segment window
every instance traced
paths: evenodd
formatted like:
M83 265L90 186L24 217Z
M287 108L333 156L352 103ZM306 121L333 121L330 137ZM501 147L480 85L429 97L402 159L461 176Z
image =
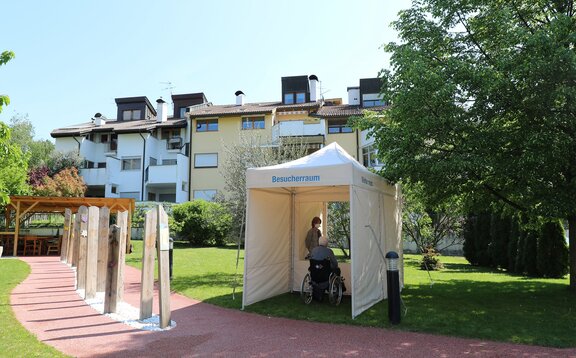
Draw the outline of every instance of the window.
M140 200L140 192L120 192L120 197L123 198L131 198L136 200Z
M383 100L364 100L363 103L363 107L367 107L382 106L385 104Z
M83 164L83 168L86 169L90 169L95 168L95 163L91 161L87 160L85 160Z
M180 129L162 129L161 136L161 140L167 140L171 138L180 137Z
M297 93L296 94L296 103L305 103L306 99L305 93L301 92Z
M97 165L98 168L106 168L106 162L99 162Z
M117 186L112 186L111 188L111 192L112 194L116 194L117 192Z
M122 170L139 170L141 167L141 158L126 158L122 159Z
M173 137L167 140L167 150L180 150L182 146L182 138L180 137Z
M193 193L193 199L202 199L208 201L213 201L217 193L217 190L208 189L206 190L194 190Z
M158 201L163 202L172 202L172 203L176 202L176 194L174 193L168 193L162 194L163 193L159 194L159 198Z
M106 143L108 142L108 138L109 138L108 134L101 134L100 137L100 142L102 143Z
M362 148L363 161L363 165L366 167L373 167L382 166L382 164L379 160L377 156L377 151L374 145L369 145L369 146Z
M153 157L150 157L149 160L149 165L152 166L156 166L157 164L157 159Z
M123 118L123 120L137 120L141 119L141 110L124 110L122 114Z
M184 181L181 184L181 190L185 192L188 192L188 182Z
M117 146L118 138L117 134L113 133L111 134L110 135L110 141L108 144L107 152L114 152L117 150Z
M162 161L162 165L175 165L177 164L177 160L175 159L163 159Z
M284 104L306 103L306 93L304 92L292 92L290 93L285 93L284 96Z
M218 166L218 154L216 153L206 153L202 154L195 154L194 167L197 168L217 168Z
M156 194L151 192L148 193L148 199L146 200L151 201L156 201Z
M244 130L257 129L265 129L265 118L263 117L244 117L246 118L242 118L242 129Z
M188 107L180 107L179 110L180 117L178 118L185 118L185 114L190 112L190 108Z
M218 119L210 119L206 120L197 120L196 123L196 131L199 132L214 131L218 131Z
M339 123L341 124L335 123L337 124L328 124L328 133L330 134L347 133L351 133L353 132L352 128L345 124Z

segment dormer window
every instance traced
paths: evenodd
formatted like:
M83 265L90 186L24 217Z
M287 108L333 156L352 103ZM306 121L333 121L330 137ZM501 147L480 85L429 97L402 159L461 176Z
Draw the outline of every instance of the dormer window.
M306 101L306 93L304 92L292 92L290 93L285 93L284 96L284 104L294 104L305 103Z
M383 100L364 100L363 103L363 107L367 107L382 106L385 104Z
M188 107L180 107L179 112L180 114L179 118L185 118L185 114L190 112L190 108Z
M123 120L137 120L141 119L141 110L125 110L122 112L122 116Z

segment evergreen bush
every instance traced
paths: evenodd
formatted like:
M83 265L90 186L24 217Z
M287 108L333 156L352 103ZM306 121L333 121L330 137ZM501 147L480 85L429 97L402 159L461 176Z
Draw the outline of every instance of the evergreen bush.
M193 201L175 205L173 206L172 215L171 230L176 233L179 239L187 241L194 245L203 246L221 246L225 245L232 225L232 218L228 210L222 204L200 200L193 200Z
M537 246L537 267L539 275L543 277L558 278L562 277L568 273L569 269L569 252L565 237L564 228L559 220L544 222Z

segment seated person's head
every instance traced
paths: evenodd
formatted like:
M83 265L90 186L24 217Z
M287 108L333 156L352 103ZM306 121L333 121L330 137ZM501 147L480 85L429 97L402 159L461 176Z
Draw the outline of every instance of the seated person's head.
M322 246L327 247L328 245L328 239L324 236L323 236L319 238L319 245Z

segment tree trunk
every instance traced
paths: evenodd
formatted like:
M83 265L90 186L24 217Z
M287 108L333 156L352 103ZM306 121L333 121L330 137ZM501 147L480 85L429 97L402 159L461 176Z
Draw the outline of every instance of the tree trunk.
M569 215L568 219L569 241L569 245L570 259L569 263L570 269L569 268L570 276L570 282L569 287L572 292L576 294L576 213Z

